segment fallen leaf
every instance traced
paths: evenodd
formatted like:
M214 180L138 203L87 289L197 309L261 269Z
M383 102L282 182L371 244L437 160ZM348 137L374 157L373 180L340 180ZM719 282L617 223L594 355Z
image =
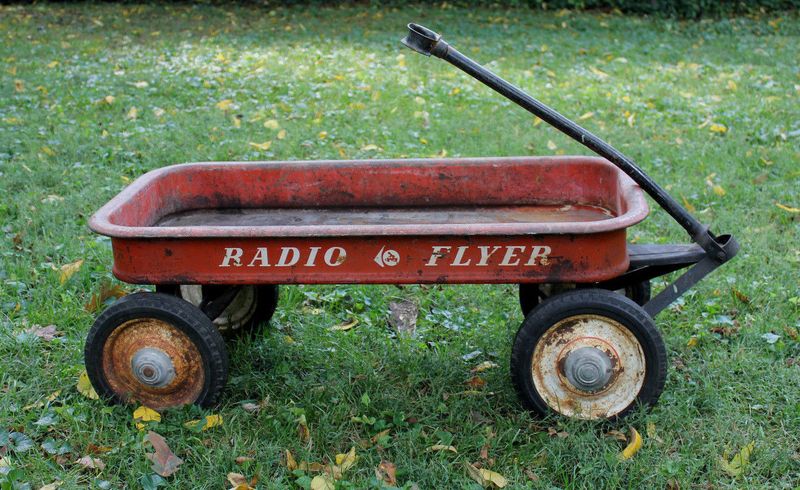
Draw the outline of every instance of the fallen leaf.
M583 114L577 119L581 120L585 120L591 118L595 115L595 112L587 112Z
M78 260L61 266L59 270L59 280L62 285L72 277L81 267L84 262L83 258Z
M52 157L56 155L56 152L54 150L47 146L43 146L41 149L42 153L43 153L48 156ZM55 200L60 201L64 200L63 199L63 198L58 199L61 196L56 196Z
M624 433L617 430L609 430L609 431L605 433L605 436L614 438L616 440L623 443L627 441L627 438Z
M264 127L270 129L278 129L279 125L278 121L274 119L269 119L271 120L266 120L263 124Z
M202 431L205 431L215 427L223 425L223 419L221 415L216 414L212 414L205 417L202 421L202 425L200 425L201 420L191 420L184 423L184 426L188 428L198 429Z
M230 490L254 490L254 488L244 475L237 473L232 472L227 474L227 478L229 482L233 485Z
M726 192L722 186L718 185L714 185L712 188L713 191L716 195L721 197L726 195Z
M49 484L43 485L43 486L38 489L40 490L55 490L61 486L64 483L60 481L56 481L54 482Z
M687 343L687 347L694 347L698 345L698 339L696 336L692 336L688 341Z
M217 108L223 111L227 111L229 109L233 102L231 99L226 99L219 101L216 105Z
M320 131L318 135L319 140L320 139L323 139L327 138L328 134L328 132L326 131Z
M373 144L368 144L361 147L362 152L363 151L377 151L381 149L377 146L378 145Z
M310 484L310 490L335 490L335 486L332 478L328 475L318 475L313 478Z
M32 404L23 407L23 410L26 411L36 408L40 408L44 407L48 403L54 401L60 394L62 390L58 390L48 395L44 400L40 400Z
M100 285L100 291L93 295L92 296L89 302L83 306L86 311L91 313L97 311L105 302L111 298L119 299L127 294L121 285L105 282Z
M484 361L478 365L474 368L469 371L472 373L478 373L491 369L498 367L498 364L495 363L491 361Z
M749 304L750 302L750 298L746 295L733 286L731 289L732 293L736 299L745 304Z
M297 430L298 436L301 441L305 443L309 442L311 438L310 431L307 425L306 419L304 415L301 415L298 420L298 425Z
M338 466L342 473L348 469L353 466L357 458L356 455L356 449L354 445L347 454L337 454L335 458L336 464Z
M800 336L797 331L798 330L793 327L788 326L784 326L784 331L790 339L797 341L800 340Z
M293 471L298 468L297 462L296 461L293 455L289 449L285 450L285 462L287 470L292 471Z
M725 125L714 123L709 126L709 130L714 133L721 134L725 134L728 130L728 129Z
M397 486L396 473L396 465L391 462L383 459L375 470L375 475L377 479L383 483L388 486L393 487Z
M236 464L241 465L245 464L246 463L254 461L254 457L244 456L239 456L234 459Z
M478 468L471 464L465 462L465 466L470 477L485 488L504 488L508 483L507 479L498 473L482 468Z
M108 105L112 105L116 99L113 95L107 95L98 101L98 103Z
M685 196L681 196L682 198L683 204L687 211L691 212L692 213L696 211L696 210L693 204L691 204Z
M776 206L781 209L787 212L792 213L800 213L800 208L792 207L784 205L780 203L775 203Z
M725 472L730 476L735 478L741 475L746 469L749 464L750 457L755 445L754 441L741 448L741 450L729 461L727 461L726 457L720 457L720 465Z
M473 376L473 377L463 383L470 387L474 389L481 388L485 386L486 385L486 381L482 378L478 376Z
M98 470L102 471L106 465L101 459L92 457L87 455L77 460L75 463L81 466L85 469L91 469Z
M548 140L546 145L549 150L553 151L557 149L557 147L556 143L551 140Z
M416 303L410 300L402 300L398 301L393 301L389 303L389 315L388 322L398 333L406 335L413 336L416 330L416 324L418 316L418 307Z
M15 78L14 83L14 87L16 92L20 93L25 91L24 81Z
M53 340L56 337L61 335L61 333L57 331L57 327L54 325L49 325L45 327L39 325L35 325L28 328L24 331L26 334L34 336L48 342Z
M166 112L164 109L158 107L154 107L153 110L154 115L159 118L163 116Z
M609 75L606 73L590 65L589 69L591 72L600 78L603 79L607 78Z
M631 427L630 429L631 433L630 442L623 450L620 454L620 457L623 461L631 458L641 449L643 441L639 433L635 428Z
M555 428L554 427L550 427L546 430L548 430L548 435L551 437L556 437L561 438L563 439L568 437L569 433L565 431L559 431Z
M282 140L286 138L287 132L285 129L281 129L276 135L277 139Z
M457 454L457 450L454 446L450 445L445 445L437 444L426 448L426 452L430 452L447 451Z
M146 427L145 422L161 422L161 415L156 411L145 406L141 406L133 412L133 418L136 423L137 429L142 430Z
M270 149L272 142L273 141L269 141L262 143L257 143L251 142L247 143L252 147L262 151L266 151Z
M156 452L146 454L147 458L152 462L152 470L159 475L163 477L167 477L175 473L183 462L183 460L175 455L170 449L163 437L157 433L149 431L145 439L150 442Z
M358 319L352 319L352 320L336 325L330 328L330 330L335 331L347 331L358 325L359 322Z
M90 399L95 400L99 399L99 396L96 392L92 385L89 379L88 374L85 370L80 374L77 384L77 389L79 393L86 397Z
M127 120L136 120L138 117L138 109L134 106L132 106L129 110L126 116Z
M663 440L658 436L655 423L651 422L648 422L646 426L646 430L647 436L648 438L653 439L660 443L663 443Z

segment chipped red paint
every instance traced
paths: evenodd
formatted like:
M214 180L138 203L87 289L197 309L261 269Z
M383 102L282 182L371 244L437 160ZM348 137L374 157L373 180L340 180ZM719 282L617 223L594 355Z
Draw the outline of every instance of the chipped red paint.
M590 157L522 158L226 163L186 164L163 168L144 175L104 206L91 220L91 229L112 237L115 276L132 283L442 283L593 282L613 278L628 269L625 229L645 218L648 210L640 189L614 166L602 159Z

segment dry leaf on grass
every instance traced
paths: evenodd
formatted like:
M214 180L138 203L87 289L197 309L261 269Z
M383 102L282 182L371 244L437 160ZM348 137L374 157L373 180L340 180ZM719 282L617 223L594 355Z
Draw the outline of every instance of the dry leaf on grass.
M202 421L202 425L200 426L201 420L191 420L184 423L185 427L202 431L205 431L215 427L223 425L223 419L221 415L216 414L212 414L205 417Z
M84 262L83 258L78 260L61 266L59 270L59 280L62 285L72 277L81 267Z
M105 467L105 463L101 459L92 457L87 455L77 460L76 463L85 469L90 469L102 471Z
M620 454L620 457L623 461L631 458L641 449L643 442L640 434L635 428L631 427L630 430L630 442L623 450Z
M720 457L720 466L728 475L735 478L741 475L746 469L749 464L751 454L755 446L754 440L748 444L741 448L740 452L733 456L733 457L729 462L725 456Z
M80 375L76 386L79 393L86 397L90 399L95 400L99 399L99 395L97 394L90 381L87 372L84 370Z
M150 442L156 452L146 454L147 458L152 462L152 470L159 475L163 477L167 477L175 473L183 462L183 460L175 455L170 449L165 440L162 436L150 430L145 439Z
M318 475L313 478L310 485L310 490L335 490L335 486L332 478L328 475Z
M230 490L254 490L255 481L248 481L244 475L237 473L232 472L227 474L227 478L232 486Z
M106 282L100 285L100 290L92 296L90 300L85 304L84 308L86 311L91 313L97 311L108 299L113 298L118 299L126 295L128 293L119 285Z
M457 449L454 446L450 445L445 445L437 444L426 448L426 452L428 452L449 451L453 453L457 453Z
M35 325L24 330L26 334L34 336L48 342L53 340L56 337L62 335L57 329L56 325L49 325L45 327L39 325Z
M346 331L350 330L355 327L359 323L358 319L353 319L334 326L329 329L332 331Z
M470 477L485 488L504 488L508 483L507 479L498 473L482 468L478 468L471 464L465 462L465 467Z
M396 465L391 462L383 459L375 470L375 475L377 479L388 486L394 487L397 486L396 473Z
M399 301L393 301L389 303L389 315L388 322L398 333L413 336L416 330L416 325L418 314L418 308L417 304L409 300L401 300Z

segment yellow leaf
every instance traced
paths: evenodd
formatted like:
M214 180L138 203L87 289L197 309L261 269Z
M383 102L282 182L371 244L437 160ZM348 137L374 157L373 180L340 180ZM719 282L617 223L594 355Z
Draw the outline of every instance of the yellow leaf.
M133 412L133 416L134 420L141 422L161 422L161 415L156 411L145 406L141 406Z
M737 89L737 85L733 80L729 80L727 83L727 86L729 90L736 91Z
M293 471L298 468L297 462L296 461L293 455L290 450L286 449L285 452L286 467L288 471Z
M683 204L687 211L691 212L691 213L695 212L696 208L691 204L685 196L681 196L682 198Z
M728 129L725 125L714 123L710 125L709 130L714 133L722 134L727 133Z
M453 446L447 445L443 445L437 444L426 448L426 452L451 451L449 452L457 453L457 449Z
M687 347L694 347L698 345L698 338L694 336L692 336L687 343Z
M328 132L326 131L322 131L320 132L319 132L318 136L320 139L324 139L327 138L328 134Z
M231 105L232 105L233 101L230 99L226 99L219 101L216 105L217 108L224 111L228 110Z
M341 324L336 325L330 328L330 330L335 331L347 331L351 329L356 326L359 322L358 319L353 319L349 321Z
M161 108L157 107L153 109L153 112L155 116L160 118L161 117L165 114L165 110Z
M59 272L59 280L62 285L72 277L81 267L85 260L81 259L74 262L66 264L60 267Z
M449 93L449 95L457 95L462 90L458 87L454 87Z
M631 427L631 435L629 444L626 446L620 454L620 457L623 461L631 458L641 449L642 445L642 439L639 433L635 428Z
M53 69L53 68L57 67L60 63L59 61L53 61L47 64L47 68Z
M138 117L138 109L134 106L132 106L128 112L126 116L127 119L132 120L136 120Z
M590 71L594 74L602 79L606 79L609 75L606 73L594 67L589 67Z
M227 474L227 478L231 485L233 485L230 490L253 490L253 489L248 482L247 478L244 475L237 473L232 472Z
M25 90L24 83L22 80L16 79L14 81L14 87L16 92L24 92Z
M547 144L547 148L552 151L556 150L557 149L557 145L551 140L548 140Z
M266 151L270 149L272 142L270 141L266 141L268 142L261 143L257 143L249 142L248 144L252 147L262 151Z
M86 397L90 399L95 400L99 399L98 395L94 389L89 379L87 372L84 370L80 375L77 384L77 389L79 393Z
M344 472L351 467L352 467L356 460L357 459L355 446L353 446L347 454L337 454L335 459L336 465L340 467L341 472Z
M270 129L278 129L279 125L278 121L274 119L266 120L263 124L264 127Z
M241 120L239 117L233 116L232 119L233 126L238 129L239 128L241 127Z
M115 97L112 95L108 95L104 97L98 102L108 105L109 105L113 104L115 100Z
M591 111L592 112L587 112L580 116L579 117L578 119L581 120L585 120L591 118L595 115L595 112Z
M471 373L479 373L487 370L490 369L498 367L498 364L495 363L491 361L484 361L471 370Z
M484 468L477 468L473 465L465 462L465 467L470 477L477 482L484 488L504 488L508 483L507 479L498 473L492 471Z
M540 125L543 121L541 118L537 117L535 117L533 124L534 127L536 127Z
M223 419L221 415L213 414L205 417L201 430L204 431L223 424ZM196 428L201 421L199 420L192 420L185 423L184 422L184 426L188 428Z
M41 149L42 153L43 153L51 157L56 155L55 151L50 148L47 146L43 146Z
M363 151L376 151L380 149L377 145L373 144L367 144L360 149Z
M284 129L281 129L277 134L277 139L282 140L286 137L287 133L288 132Z
M725 195L727 193L726 192L722 186L718 185L714 185L712 188L713 192L717 195L721 197Z
M310 485L310 490L335 490L335 486L333 481L330 476L326 475L318 475L313 478Z
M754 440L741 449L729 462L723 457L720 458L720 465L725 472L732 477L737 477L743 473L749 463L749 459L755 445Z
M792 207L784 205L780 203L775 203L776 206L781 209L787 212L792 213L800 213L800 208Z

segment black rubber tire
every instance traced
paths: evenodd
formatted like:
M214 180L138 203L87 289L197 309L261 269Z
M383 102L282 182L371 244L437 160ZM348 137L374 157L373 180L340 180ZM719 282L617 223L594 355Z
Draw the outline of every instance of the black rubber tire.
M540 284L534 283L521 283L519 286L519 301L521 310L524 316L525 316L546 298L550 297L541 289ZM651 299L651 286L649 281L643 281L625 288L625 296L631 299L641 307ZM579 284L577 284L576 289L584 289L587 287Z
M277 285L254 285L252 286L242 286L254 288L255 294L256 308L250 319L243 325L239 328L233 329L220 329L220 333L226 338L245 337L255 335L261 326L268 323L274 314L278 304L279 298L279 289ZM179 285L156 285L157 292L168 294L182 298ZM214 319L211 319L213 324Z
M115 329L127 321L139 318L154 318L168 323L186 334L201 354L201 360L205 377L204 385L200 394L192 403L204 407L210 406L216 401L227 382L229 365L229 359L224 340L205 314L188 302L170 295L145 292L132 294L119 299L108 308L96 319L87 336L84 351L84 361L88 376L96 392L103 398L115 403L127 403L136 396L130 398L125 394L114 392L107 380L103 371L103 354L104 346L110 335Z
M543 416L555 413L542 398L535 387L531 370L533 353L537 343L545 332L553 325L560 321L575 315L588 314L608 317L620 323L633 333L642 348L645 361L645 378L642 386L633 403L615 415L611 419L623 417L638 405L652 406L658 399L664 387L667 368L666 348L663 340L652 319L641 307L625 296L604 289L581 289L558 294L545 300L527 315L516 335L512 349L511 362L511 372L512 382L523 406L527 409Z

